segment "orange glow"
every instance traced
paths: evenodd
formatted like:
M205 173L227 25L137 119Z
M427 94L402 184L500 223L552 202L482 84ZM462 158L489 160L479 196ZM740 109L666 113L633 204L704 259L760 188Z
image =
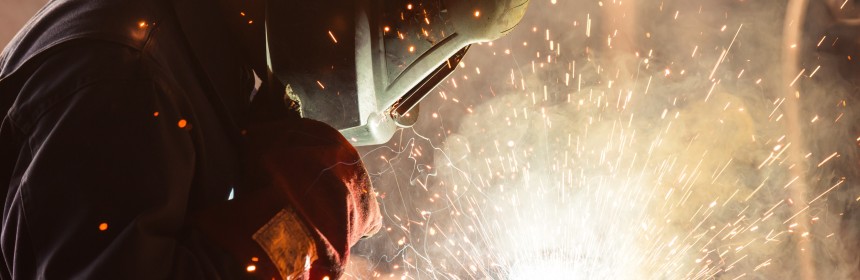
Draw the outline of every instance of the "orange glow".
M412 5L411 3L407 5L407 9L410 10L411 10L413 6Z
M178 127L181 128L185 128L187 125L187 121L184 119L180 119L178 123Z
M102 231L106 231L108 228L108 224L106 223L103 223L99 224L99 230Z
M252 257L252 259L250 259L254 262L258 262L260 260L256 257Z
M155 117L158 117L159 116L159 112L157 111L153 113L154 118Z
M328 276L326 276L321 279L323 280L328 280L331 278Z
M139 28L145 28L149 25L144 21L140 21L138 24Z
M249 20L248 23L249 24L253 24L253 20Z
M390 27L386 26L384 28L384 32L386 32L390 31Z
M414 46L410 46L408 49L410 53L413 53L415 51L415 47Z
M474 13L475 18L476 17L479 17L480 15L480 11L476 10Z
M246 14L244 12L240 12L240 15L244 17Z
M256 271L256 266L254 265L248 265L246 268L246 269L248 272L252 272Z

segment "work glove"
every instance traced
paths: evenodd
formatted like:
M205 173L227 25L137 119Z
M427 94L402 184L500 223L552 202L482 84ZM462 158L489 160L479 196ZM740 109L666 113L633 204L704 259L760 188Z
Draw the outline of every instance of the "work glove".
M350 249L359 239L374 234L381 226L381 218L375 194L359 155L352 145L335 129L323 123L307 119L289 118L253 124L244 132L247 143L245 158L247 185L244 192L237 191L235 199L198 215L200 228L209 239L224 248L240 262L249 276L262 279L336 279L341 276L349 256Z

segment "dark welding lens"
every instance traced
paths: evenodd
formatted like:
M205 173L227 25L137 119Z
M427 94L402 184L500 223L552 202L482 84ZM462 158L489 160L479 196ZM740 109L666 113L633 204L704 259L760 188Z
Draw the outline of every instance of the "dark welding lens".
M449 76L456 68L468 50L470 46L468 45L458 51L435 69L431 73L391 106L390 114L395 121L405 116L431 91ZM417 116L412 116L416 118Z

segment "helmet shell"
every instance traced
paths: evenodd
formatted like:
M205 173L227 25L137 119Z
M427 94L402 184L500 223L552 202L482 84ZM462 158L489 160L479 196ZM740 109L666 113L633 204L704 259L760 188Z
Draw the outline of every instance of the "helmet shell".
M355 146L386 143L395 133L401 111L404 100L408 100L410 110L431 90L451 71L470 44L494 40L506 34L519 23L525 12L529 0L426 0L422 1L382 0L337 1L331 0L305 1L267 0L266 34L269 71L292 91L287 95L298 100L303 117L319 120L336 128Z

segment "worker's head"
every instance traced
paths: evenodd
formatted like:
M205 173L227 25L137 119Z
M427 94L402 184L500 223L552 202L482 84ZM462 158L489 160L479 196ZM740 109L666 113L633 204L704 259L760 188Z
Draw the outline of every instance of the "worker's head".
M517 25L526 9L529 0L375 0L337 1L329 0L307 1L267 0L265 23L267 63L273 75L287 86L287 97L299 105L302 116L324 122L338 129L354 145L380 144L389 140L393 135L397 126L408 126L416 122L419 101L455 69L472 43L491 41L501 37Z

